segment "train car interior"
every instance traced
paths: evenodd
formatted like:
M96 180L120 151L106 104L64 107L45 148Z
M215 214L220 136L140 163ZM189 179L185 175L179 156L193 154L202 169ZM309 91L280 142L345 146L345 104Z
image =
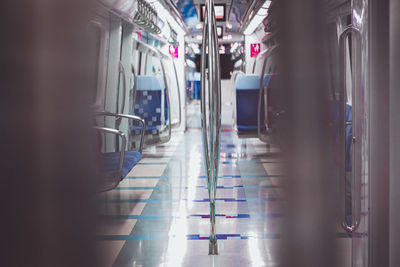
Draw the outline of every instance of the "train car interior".
M1 163L5 184L2 196L4 241L2 266L93 266L97 267L160 266L288 266L377 267L400 266L400 178L400 108L398 104L400 80L400 4L395 0L77 0L35 1L21 0L19 5L6 0L2 14L5 39L0 54L4 128L4 154Z

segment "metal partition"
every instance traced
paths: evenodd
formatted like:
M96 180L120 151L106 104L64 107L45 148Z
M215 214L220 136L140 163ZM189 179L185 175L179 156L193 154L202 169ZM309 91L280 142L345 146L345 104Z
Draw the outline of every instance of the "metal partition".
M264 58L263 65L261 71L260 77L259 96L258 102L257 123L257 131L259 139L264 142L268 142L269 141L266 136L266 135L261 132L262 125L261 124L261 112L265 112L265 121L268 121L268 100L266 90L268 86L264 86L264 76L267 64L268 59L275 53L276 53L278 49L277 45L274 46L268 49L263 52L262 58ZM260 110L262 109L262 99L264 96L264 110ZM265 125L266 131L268 134L268 124L267 126L265 122L262 123ZM253 73L255 69L255 67L256 61L255 60L253 68Z
M169 95L169 90L168 83L166 77L166 73L165 66L163 60L166 56L159 51L155 48L139 40L135 40L135 44L134 48L138 51L155 57L159 59L160 61L163 79L165 87L164 90L168 108L167 110L168 118L166 125L162 129L157 138L145 138L145 145L155 145L165 143L169 141L171 137L171 131L172 127L171 122L171 107ZM137 92L135 91L133 95L133 105L135 105ZM164 131L168 131L167 136L161 136ZM139 76L135 75L135 79ZM134 69L131 70L134 72ZM138 81L136 80L135 84Z
M173 60L172 59L174 70L177 89L178 99L179 114L179 118L178 123L175 124L171 127L180 127L182 118L182 114L181 99L181 95L180 90L178 76L175 61Z
M176 91L178 98L178 105L179 111L178 116L178 121L173 123L172 122L172 117L171 120L171 126L172 128L176 128L180 127L181 123L181 119L182 115L181 114L182 110L181 105L181 97L179 84L177 71L176 67L175 62L171 56L161 53L162 57L162 60L170 62L173 68L175 83L172 82L171 85L167 85L169 89L172 89L170 88L176 86ZM168 89L169 93L171 93L171 90L169 90Z
M220 153L221 113L221 93L220 64L216 23L213 0L207 0L203 32L203 41L201 63L201 104L203 147L205 159L210 206L210 227L209 250L209 255L216 255L218 254L215 224L215 204L216 190ZM206 56L208 60L208 74L206 71ZM208 112L206 103L208 99Z

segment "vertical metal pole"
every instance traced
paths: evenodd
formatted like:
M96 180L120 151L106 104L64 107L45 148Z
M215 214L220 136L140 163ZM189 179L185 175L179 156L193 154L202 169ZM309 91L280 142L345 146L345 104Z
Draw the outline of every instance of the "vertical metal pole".
M207 0L206 5L205 24L203 28L203 41L201 67L201 101L202 123L203 143L206 167L210 206L210 232L209 255L218 255L217 244L217 239L215 225L215 201L219 162L219 152L221 121L221 100L220 69L217 37L214 11L213 6L213 0ZM208 126L207 125L206 96L206 49L208 46L208 81L207 85L209 103ZM209 134L207 137L207 130L209 130Z
M210 213L210 233L209 254L213 255L217 254L217 244L215 224L215 185L214 187L215 181L214 173L215 171L214 152L214 130L215 132L214 123L215 116L214 103L214 63L213 65L214 57L213 41L212 30L212 15L213 1L209 0L206 3L207 7L207 11L208 21L207 25L208 31L207 33L208 37L208 85L210 113L210 127L209 131L210 147L210 163L211 167L209 177L208 175L209 185Z
M214 114L215 131L214 140L214 153L213 157L214 161L213 186L214 192L213 201L215 204L216 190L218 175L220 155L220 145L221 123L221 83L220 62L218 41L215 16L214 8L212 8L212 12L213 40L212 46L214 50L213 61L214 66L213 70L215 75L214 78L213 96ZM215 254L217 254L217 247L215 242ZM215 234L215 226L214 228L214 236ZM213 206L214 210L215 210L215 205Z

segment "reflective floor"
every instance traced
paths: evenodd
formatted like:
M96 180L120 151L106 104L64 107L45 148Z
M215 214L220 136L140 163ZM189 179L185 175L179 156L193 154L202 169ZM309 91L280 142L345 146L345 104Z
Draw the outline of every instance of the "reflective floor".
M280 169L279 149L274 146L268 147L256 138L238 138L231 122L232 114L224 114L221 151L220 176L218 180L216 209L217 213L216 228L218 235L219 256L208 256L208 241L210 228L208 194L203 161L200 119L198 112L191 112L192 115L187 133L175 133L169 143L145 150L144 157L117 189L100 196L102 205L101 226L98 231L103 266L274 266L278 264L277 257L281 234L280 230L283 200L281 183L284 178ZM199 103L192 103L190 107L193 110L199 109ZM232 107L228 102L225 109L227 113Z
M194 112L187 133L175 133L171 141L167 144L145 150L143 160L131 172L116 190L104 194L104 201L102 226L98 231L101 240L100 245L104 252L104 266L249 266L275 265L276 261L275 257L279 242L280 208L282 204L279 185L282 178L279 168L278 147L268 147L257 139L239 139L231 124L225 120L222 135L220 174L218 182L216 208L217 212L216 227L218 235L219 256L208 256L209 218L209 207L207 185L203 163L200 116ZM198 109L198 103L192 103L191 108Z

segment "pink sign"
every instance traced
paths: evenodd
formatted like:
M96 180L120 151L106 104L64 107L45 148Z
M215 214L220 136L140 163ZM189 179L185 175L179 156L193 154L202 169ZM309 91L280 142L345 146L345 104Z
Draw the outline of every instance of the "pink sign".
M252 43L251 45L250 43L251 52L250 50L251 54L250 56L252 57L252 58L257 56L260 52L260 43Z
M178 58L179 53L178 52L178 47L172 46L174 45L169 45L169 51L170 55L174 58Z
M143 38L142 37L142 33L140 31L136 31L137 36L137 40L142 40Z

